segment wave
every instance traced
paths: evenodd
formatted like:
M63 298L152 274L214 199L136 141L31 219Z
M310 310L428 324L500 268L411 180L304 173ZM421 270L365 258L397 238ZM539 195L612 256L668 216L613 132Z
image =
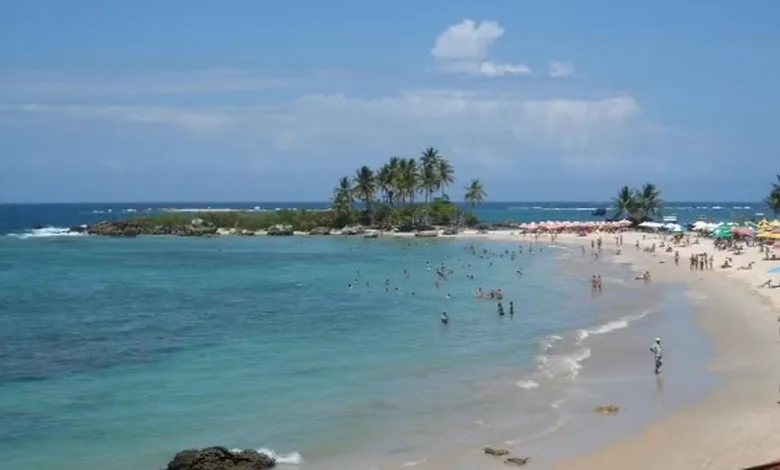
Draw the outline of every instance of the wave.
M277 464L284 465L299 465L304 463L304 461L301 454L297 452L293 452L286 454L277 454L274 450L267 448L260 448L255 450L258 452L264 454L270 457L275 460ZM235 453L242 452L242 449L234 448L230 451Z
M421 458L421 459L413 461L404 462L400 467L405 468L414 467L426 462L428 458Z
M538 348L543 352L550 350L556 343L562 341L562 337L558 335L551 335L541 339Z
M593 335L600 335L609 333L616 330L627 328L631 322L642 319L652 311L645 311L636 315L625 316L617 320L615 320L587 329L579 330L577 334L577 344L581 344L583 340Z
M64 237L79 236L85 236L87 233L72 231L68 228L54 227L50 226L37 229L26 230L26 231L15 233L9 233L7 236L20 239L39 238Z
M532 206L511 206L506 209L513 211L528 210L554 211L593 211L597 209L597 207L554 207Z
M545 377L551 380L561 378L572 380L576 379L582 367L582 362L591 356L591 349L587 348L582 348L571 354L551 355L542 355L537 357L537 361L539 365L538 369Z
M539 387L538 383L532 380L521 380L516 382L516 385L521 388L526 389L533 389Z

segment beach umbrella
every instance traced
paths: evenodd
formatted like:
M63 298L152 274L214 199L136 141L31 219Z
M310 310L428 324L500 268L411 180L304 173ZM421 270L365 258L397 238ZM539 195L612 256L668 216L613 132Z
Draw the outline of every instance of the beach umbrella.
M733 236L729 227L725 226L722 226L714 231L713 233L713 237L717 239L729 239Z
M749 227L735 227L731 229L731 232L736 235L745 236L753 236L755 233L753 229Z
M768 273L773 274L780 274L780 266L776 266L768 270Z

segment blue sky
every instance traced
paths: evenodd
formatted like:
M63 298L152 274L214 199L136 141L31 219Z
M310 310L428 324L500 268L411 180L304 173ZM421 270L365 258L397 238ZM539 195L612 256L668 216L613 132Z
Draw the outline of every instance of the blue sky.
M0 202L81 201L262 201L326 200L338 176L351 175L359 164L378 166L391 156L415 156L427 146L436 147L454 163L459 181L450 191L457 200L469 178L482 178L491 200L603 200L612 196L619 185L656 182L669 200L757 200L764 196L780 167L778 117L780 106L780 2L767 0L735 1L503 0L399 0L388 2L347 0L225 1L187 0L112 2L101 0L0 0Z

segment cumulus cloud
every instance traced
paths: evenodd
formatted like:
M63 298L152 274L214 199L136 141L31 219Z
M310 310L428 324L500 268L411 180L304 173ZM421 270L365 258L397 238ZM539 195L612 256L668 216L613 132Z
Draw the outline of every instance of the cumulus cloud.
M576 69L574 64L570 62L558 61L559 60L554 60L549 63L549 75L556 78L571 77L576 76Z
M431 54L437 62L438 69L446 72L491 77L511 75L526 75L532 72L528 66L521 64L501 63L488 60L489 49L504 35L504 30L496 21L482 21L478 23L470 19L466 19L459 23L449 26L436 39Z

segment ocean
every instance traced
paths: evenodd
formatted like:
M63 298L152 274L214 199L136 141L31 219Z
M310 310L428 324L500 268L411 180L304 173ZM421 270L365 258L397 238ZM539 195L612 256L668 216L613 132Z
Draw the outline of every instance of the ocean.
M0 452L7 470L51 469L108 470L161 469L177 450L214 445L267 450L284 466L319 469L486 468L479 449L488 444L533 451L536 461L549 462L562 455L557 439L579 426L576 418L608 380L587 381L588 374L626 373L622 356L598 355L600 337L635 342L629 324L655 322L654 330L685 335L686 344L707 346L686 315L687 303L673 285L630 283L632 272L618 263L595 263L576 249L550 245L549 241L518 242L320 237L221 237L201 239L154 237L115 239L84 236L57 236L57 228L87 223L139 207L113 205L17 206L1 206L4 236L0 236ZM589 214L586 206L487 206L481 210L497 219L543 220ZM705 352L688 355L668 370L668 376L691 378L706 360ZM476 298L479 288L503 290L506 315L497 314L497 301ZM594 272L603 275L606 291L594 297L587 282ZM679 405L706 392L704 385L669 398ZM435 273L440 265L452 271L444 280ZM451 317L448 326L438 322L442 310ZM34 224L55 227L32 231Z
M64 229L79 225L95 223L102 220L122 218L150 213L166 209L172 209L185 211L196 208L233 209L323 209L328 207L328 202L296 202L292 203L272 202L236 202L232 203L194 202L185 203L164 202L160 203L109 203L49 204L0 204L0 234L24 232L38 226ZM511 220L521 223L526 222L572 220L581 221L605 219L590 214L597 208L611 209L611 202L490 202L482 204L473 209L461 204L466 209L473 210L480 220L487 223ZM764 202L682 202L665 202L664 215L676 215L680 223L690 223L700 216L716 221L739 220L752 217L757 213L771 214ZM50 236L51 230L36 233L43 236Z

